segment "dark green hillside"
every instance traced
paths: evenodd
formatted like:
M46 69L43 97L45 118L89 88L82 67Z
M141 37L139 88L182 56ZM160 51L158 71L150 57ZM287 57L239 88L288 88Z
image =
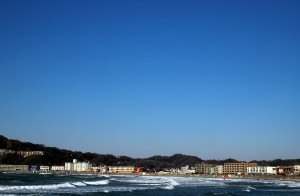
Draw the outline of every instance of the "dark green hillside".
M0 136L0 149L5 149L13 151L44 151L44 155L35 155L24 157L17 154L16 153L0 154L0 164L15 164L38 165L64 165L65 162L70 162L74 159L78 159L80 161L87 161L92 163L96 165L104 164L105 165L133 165L138 167L142 167L151 169L156 168L156 169L171 168L179 168L188 165L193 166L197 163L202 163L202 162L221 165L225 163L234 162L239 162L235 159L215 160L202 160L201 158L194 156L180 154L176 154L171 156L154 156L147 158L139 158L135 159L130 157L125 156L121 156L117 157L113 155L109 154L100 154L87 152L87 153L56 148L57 147L47 147L41 144L33 144L29 142L23 142L16 140L9 139L1 135ZM300 159L290 159L286 160L278 159L273 160L269 161L264 160L260 161L251 161L256 162L260 165L278 166L289 165L300 165Z
M178 154L171 156L154 156L149 158L141 159L134 159L130 157L124 156L116 156L108 154L100 154L87 152L87 153L56 148L54 147L46 147L41 144L34 144L27 142L23 142L16 140L12 140L0 135L0 149L5 149L17 151L44 151L46 155L42 156L33 156L23 157L16 154L12 154L0 155L0 164L17 164L40 165L62 165L66 162L71 162L75 158L81 161L88 161L96 165L104 164L107 165L134 165L139 167L154 168L160 168L177 167L188 165L193 165L198 162L202 161L199 157Z

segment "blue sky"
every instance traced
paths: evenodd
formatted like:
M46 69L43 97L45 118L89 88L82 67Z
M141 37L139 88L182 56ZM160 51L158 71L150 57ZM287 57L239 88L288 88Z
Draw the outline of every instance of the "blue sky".
M170 1L70 1L15 1L1 0L0 8L0 133L9 138L79 151L139 157L148 157L154 155L170 155L177 153L196 155L203 159L222 159L231 157L240 160L287 158L299 158L300 118L300 1L282 1Z

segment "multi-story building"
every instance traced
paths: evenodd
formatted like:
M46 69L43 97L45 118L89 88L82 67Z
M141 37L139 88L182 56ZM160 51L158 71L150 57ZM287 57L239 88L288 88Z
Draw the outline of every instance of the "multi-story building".
M0 165L0 171L27 171L29 170L29 166L27 165Z
M74 164L71 162L65 162L65 171L74 171Z
M258 166L254 167L247 167L247 172L248 174L261 175L269 174L274 175L276 174L276 167L268 166Z
M217 165L211 164L205 164L204 169L204 174L212 175L215 174L215 166Z
M201 163L197 163L199 164L195 164L195 173L198 174L204 174L205 166L207 164Z
M224 163L223 170L223 174L228 175L226 174L243 175L247 174L247 167L256 167L257 165L257 163L252 163L243 162L239 163Z
M108 169L109 169L108 172L111 173L133 173L135 170L134 166L109 166Z
M77 160L75 159L73 159L73 163L69 162L66 162L65 165L65 171L74 171L78 172L91 171L92 167L92 164L91 163L83 162L77 162Z
M92 167L92 164L90 163L82 162L78 162L74 164L74 171L80 172L87 171L91 171Z
M223 174L223 165L217 165L216 167L217 173L217 175L219 175Z
M187 165L185 166L180 168L180 173L183 174L187 174L189 169L189 165Z
M221 165L210 164L200 163L201 164L196 164L195 167L195 172L199 174L204 174L215 175L222 174L223 172L223 166Z

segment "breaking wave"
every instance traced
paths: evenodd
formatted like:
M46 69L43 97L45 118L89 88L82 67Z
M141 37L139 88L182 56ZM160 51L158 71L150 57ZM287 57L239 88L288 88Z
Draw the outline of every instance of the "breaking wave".
M175 188L174 187L173 185L168 185L164 187L160 187L163 189L171 190Z
M76 186L86 186L86 184L82 182L73 182L72 184Z
M109 184L109 180L101 180L99 181L83 181L84 184L91 185L105 185Z
M161 191L167 195L171 195L175 193L179 195L185 195L186 191L192 193L191 190L196 191L198 195L204 195L208 193L214 194L225 194L230 193L238 195L249 194L272 193L276 192L283 193L300 193L300 182L290 181L263 180L247 179L228 179L224 180L219 178L206 178L192 177L170 176L153 176L131 175L124 176L120 175L54 175L50 176L34 175L25 175L17 181L14 180L19 179L13 174L10 175L6 174L2 185L1 182L1 173L0 176L0 194L59 194L76 194L89 195L93 193L132 192L136 192L139 196L144 192L137 192L147 190L147 193L155 195Z
M37 190L44 189L48 190L62 188L71 188L75 187L75 186L69 183L63 183L61 184L45 185L35 185L19 186L0 186L0 191L11 190Z

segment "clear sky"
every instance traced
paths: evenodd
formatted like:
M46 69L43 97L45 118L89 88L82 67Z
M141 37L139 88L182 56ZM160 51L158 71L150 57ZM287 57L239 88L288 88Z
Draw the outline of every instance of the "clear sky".
M300 134L300 1L282 0L248 0L238 1L208 0L204 1L148 0L137 1L91 0L87 1L65 0L24 1L0 0L0 133L9 138L79 151L139 157L180 153L198 156L203 159L223 159L231 157L240 160L287 158L299 158Z

